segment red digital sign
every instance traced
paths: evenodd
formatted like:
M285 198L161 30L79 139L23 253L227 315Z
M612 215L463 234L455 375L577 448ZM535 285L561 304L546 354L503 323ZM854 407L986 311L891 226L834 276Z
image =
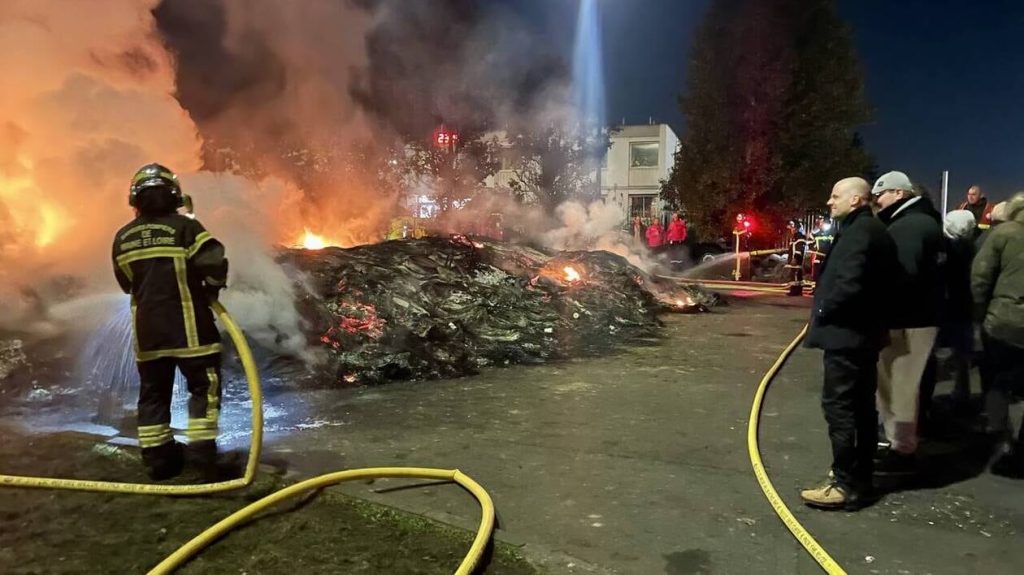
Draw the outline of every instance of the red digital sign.
M454 148L458 144L459 138L458 133L442 126L435 130L433 140L436 147L444 149Z

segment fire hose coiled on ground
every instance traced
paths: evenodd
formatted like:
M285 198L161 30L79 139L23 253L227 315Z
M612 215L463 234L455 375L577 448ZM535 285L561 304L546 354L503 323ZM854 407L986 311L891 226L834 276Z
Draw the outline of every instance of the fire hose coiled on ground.
M495 514L492 499L478 483L458 470L424 468L380 467L333 472L308 479L271 494L246 506L199 534L150 570L148 575L165 575L170 574L219 538L266 508L311 491L346 481L375 478L413 478L450 481L457 483L477 499L481 507L481 521L472 545L456 571L456 575L468 575L476 568L493 533ZM252 439L243 477L228 481L196 485L169 485L109 482L58 478L0 475L0 486L150 495L191 496L219 493L245 488L254 481L262 445L263 424L262 397L259 374L251 351L241 330L221 303L215 301L211 306L234 343L243 366L252 401Z
M751 409L747 435L748 452L755 476L763 492L774 511L798 541L828 575L846 575L846 571L838 564L792 514L775 489L764 468L759 449L759 430L760 416L766 391L774 378L789 357L806 335L809 327L805 325L801 331L788 345L769 369L759 383Z

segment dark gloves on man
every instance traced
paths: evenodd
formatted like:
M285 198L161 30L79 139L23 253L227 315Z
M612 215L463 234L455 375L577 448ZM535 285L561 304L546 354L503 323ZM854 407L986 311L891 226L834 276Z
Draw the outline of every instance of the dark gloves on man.
M203 285L204 292L211 301L217 301L220 291L226 287L226 281L228 270L228 260L224 257L221 271L219 269L216 277L209 275L204 278Z

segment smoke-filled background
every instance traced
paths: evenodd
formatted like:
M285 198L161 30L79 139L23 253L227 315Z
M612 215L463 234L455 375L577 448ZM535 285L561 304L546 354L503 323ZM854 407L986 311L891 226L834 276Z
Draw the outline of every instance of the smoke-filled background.
M426 142L437 125L446 123L469 135L571 119L566 58L542 32L523 23L509 3L478 0L96 0L8 0L0 5L0 313L8 325L21 325L51 298L113 289L109 259L111 234L133 216L126 202L127 184L135 168L158 160L181 174L185 191L194 197L200 221L226 244L232 264L231 288L225 296L250 331L269 323L268 338L297 345L298 318L287 301L293 290L283 273L270 273L274 245L296 245L308 229L342 246L380 240L399 207L402 188L388 172L411 142ZM476 202L488 211L511 200L496 197ZM548 236L557 248L575 231ZM583 225L563 211L560 226ZM539 223L550 214L534 215L522 220Z
M112 233L132 216L126 205L126 181L136 167L157 158L186 172L198 169L201 140L189 116L174 97L174 64L155 31L149 5L143 2L108 0L88 3L16 0L0 4L0 168L0 300L4 319L17 320L19 310L37 303L20 293L28 287L41 294L55 281L66 289L79 282L94 283L110 270L109 256Z

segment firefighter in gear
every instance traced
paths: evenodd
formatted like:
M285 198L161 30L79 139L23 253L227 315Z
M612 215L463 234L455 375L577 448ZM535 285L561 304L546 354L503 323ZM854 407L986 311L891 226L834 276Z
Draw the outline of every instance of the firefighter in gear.
M811 267L812 277L812 281L816 283L818 279L822 265L830 250L834 239L833 231L831 222L820 216L816 221L815 229L811 235L812 246L811 250L812 260Z
M789 221L787 228L787 233L789 249L789 254L786 267L792 274L792 280L789 286L788 295L802 295L803 283L803 267L807 241L807 237L804 228L803 223L798 220L794 219Z
M197 220L176 213L185 201L175 173L158 164L148 164L137 171L130 185L129 204L136 210L136 218L117 232L113 242L113 265L116 278L122 290L131 296L134 350L141 382L138 404L138 436L144 465L153 480L175 477L183 469L185 450L174 439L170 424L170 408L175 370L179 370L186 379L189 393L187 439L190 454L208 475L214 472L221 392L221 342L210 304L226 284L228 265L223 245L212 237Z

